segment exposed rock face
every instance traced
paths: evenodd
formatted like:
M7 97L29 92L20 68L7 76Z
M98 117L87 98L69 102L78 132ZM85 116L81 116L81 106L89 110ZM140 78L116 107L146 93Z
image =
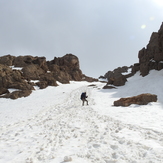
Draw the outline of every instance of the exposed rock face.
M29 95L37 84L42 90L48 86L57 86L56 80L64 84L67 83L72 80L76 81L80 81L83 80L83 76L82 72L79 67L79 61L77 57L75 55L71 54L66 54L65 56L58 58L55 57L54 60L50 61L46 61L46 58L44 57L22 56L15 57L10 55L5 55L7 56L0 57L0 89L1 87L0 93L0 97L6 98L10 98L15 99L21 97L25 97ZM17 90L11 93L9 92L9 88L18 89L18 92ZM88 77L85 76L87 80L92 81L96 80L95 79ZM21 70L15 69L10 68L9 66L22 68ZM37 80L36 84L31 80Z
M141 49L138 54L140 67L140 71L142 76L144 76L148 74L150 70L155 69L155 70L159 70L163 69L163 22L158 32L153 32L151 36L150 40L146 48Z
M5 65L0 64L0 86L7 89L10 88L25 90L34 90L33 86L30 82L26 82L24 79L23 75L22 75L21 71L17 70L13 70L9 67Z
M136 96L126 98L122 98L116 101L114 101L114 106L128 106L132 104L145 105L146 105L150 102L156 102L157 100L157 95L146 93L148 94L143 94Z
M69 83L70 80L81 81L82 79L82 72L79 67L79 61L77 57L71 54L66 54L66 55L60 58L61 57L57 58L55 57L53 61L48 62L48 67L50 71L52 71L55 78L62 83Z
M45 73L45 71L40 67L38 66L40 65L35 64L31 64L29 65L28 65L22 68L24 69L22 69L23 75L24 77L29 80L39 80L40 76L41 75Z
M133 75L138 71L140 70L140 64L139 63L135 63L132 67L132 73Z
M23 76L22 72L18 70L13 70L9 67L5 65L0 64L0 85L1 89L0 94L1 95L0 97L9 98L16 99L14 98L24 97L28 95L33 91L30 90L34 90L32 83L26 81L24 77ZM18 93L14 92L11 93L7 90L11 88L21 90L17 92ZM4 96L2 95L5 94Z
M110 84L116 86L121 86L125 85L126 82L128 77L131 76L129 75L133 73L128 73L127 75L123 75L123 73L129 72L128 71L131 67L124 66L122 67L117 67L119 68L112 70L114 71L108 71L104 76L106 79L107 77L108 83L106 84Z
M36 65L37 65L45 71L49 70L48 69L46 61L46 58L44 57L35 57L31 56L27 55L29 56L19 56L14 58L13 65L16 67L24 67L35 64Z
M150 40L146 48L142 48L138 53L139 63L136 63L131 66L132 69L130 74L124 75L121 73L126 72L126 66L119 68L116 69L112 71L108 71L104 76L108 81L107 85L108 84L111 84L116 86L120 86L124 85L127 80L127 78L132 76L138 71L140 71L141 75L144 76L148 75L149 71L153 69L158 70L159 70L163 69L163 22L158 32L153 32L151 36Z
M8 66L12 66L13 64L13 60L14 62L15 57L10 55L5 55L7 56L0 57L0 64L3 64Z
M42 89L46 88L48 86L58 86L57 82L56 84L56 80L53 75L54 74L48 73L41 75L40 78L40 82L35 83Z

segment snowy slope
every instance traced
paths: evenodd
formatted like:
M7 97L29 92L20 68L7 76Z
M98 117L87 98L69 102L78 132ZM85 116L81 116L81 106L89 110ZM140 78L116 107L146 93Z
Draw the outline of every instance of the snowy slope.
M117 89L105 90L101 89L105 84L98 82L91 83L83 82L71 82L71 84L62 84L58 87L48 87L47 89L35 91L28 97L15 100L7 99L0 99L0 163L62 163L66 162L79 163L150 163L159 163L163 162L163 119L163 92L163 70L159 71L151 71L149 75L145 77L141 77L138 72L136 75L128 79L126 85ZM140 94L141 93L153 93L158 95L158 102L149 104L145 106L132 105L129 107L114 107L113 102L122 97L126 97ZM84 91L88 93L89 106L81 106L80 95ZM97 86L88 86L94 84Z

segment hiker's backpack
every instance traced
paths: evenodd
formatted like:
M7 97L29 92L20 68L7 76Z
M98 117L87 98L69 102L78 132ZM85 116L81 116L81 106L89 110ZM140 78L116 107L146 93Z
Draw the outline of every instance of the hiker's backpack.
M82 93L80 99L83 99L85 97L85 93Z

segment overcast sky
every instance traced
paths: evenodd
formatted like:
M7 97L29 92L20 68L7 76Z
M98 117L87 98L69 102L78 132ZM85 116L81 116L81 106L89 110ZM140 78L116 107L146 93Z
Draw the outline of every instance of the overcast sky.
M107 71L112 70L120 66L129 66L138 62L138 51L140 50L148 44L151 34L158 31L163 21L163 0L0 0L0 56L9 54L17 56L21 55L44 56L49 60L51 60L55 57L61 57L69 53L76 55L79 59L80 63L80 67L84 74L94 77L98 77L105 74Z

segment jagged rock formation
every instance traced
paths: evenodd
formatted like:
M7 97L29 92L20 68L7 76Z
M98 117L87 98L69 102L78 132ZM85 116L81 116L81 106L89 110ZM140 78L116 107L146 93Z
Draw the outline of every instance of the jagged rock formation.
M119 67L115 69L112 71L108 71L104 76L104 77L101 76L100 78L106 78L107 80L108 81L106 86L111 85L109 84L116 86L120 86L125 85L126 82L128 77L132 76L133 75L132 72L130 72L128 71L132 69L132 66L128 67L126 66L122 66L124 67Z
M146 105L150 102L156 102L157 100L157 95L146 93L148 94L143 94L136 96L126 98L122 98L116 101L114 101L114 106L126 106L124 107L129 106L132 104L142 105Z
M62 83L69 83L70 80L81 81L82 79L82 72L79 68L79 61L77 57L71 54L68 54L60 58L56 58L56 56L53 61L47 62L47 64L49 69L53 74L53 75L57 81L61 82Z
M104 76L108 81L107 85L112 84L110 85L118 86L122 86L126 83L127 79L127 78L132 76L138 71L140 71L140 73L143 77L144 76L148 75L149 71L153 69L158 70L159 70L163 69L163 22L158 32L153 32L150 38L150 40L146 48L145 47L140 50L138 54L139 62L140 63L136 63L129 67L126 66L118 68L112 71L108 71ZM125 75L123 73L127 71L130 68L132 68L131 72L129 74ZM102 76L99 78L103 78Z
M163 22L158 32L153 32L150 38L150 40L146 48L141 49L138 54L139 61L140 67L140 71L142 76L148 75L149 71L153 69L158 70L159 70L163 69Z
M34 90L33 84L30 82L26 81L21 71L19 70L12 70L9 66L0 64L0 94L1 95L5 93L8 93L6 94L8 95L3 97L15 99L15 96L12 95L15 93L10 94L8 90L10 88L17 89L23 91L23 95L22 93L17 94L17 98L20 97L27 96L27 94L30 94L29 91Z
M75 81L80 81L85 80L92 81L97 80L86 76L82 74L82 72L79 67L79 61L77 57L75 55L71 54L66 54L65 56L57 58L55 56L54 60L50 61L46 61L46 57L21 56L16 57L14 56L8 55L1 57L0 58L0 97L6 98L10 98L15 99L21 97L25 97L31 94L34 89L34 86L38 86L42 89L46 88L48 86L57 86L57 82L55 81L58 81L64 84L67 83L72 80ZM17 89L13 92L10 92L9 89Z

